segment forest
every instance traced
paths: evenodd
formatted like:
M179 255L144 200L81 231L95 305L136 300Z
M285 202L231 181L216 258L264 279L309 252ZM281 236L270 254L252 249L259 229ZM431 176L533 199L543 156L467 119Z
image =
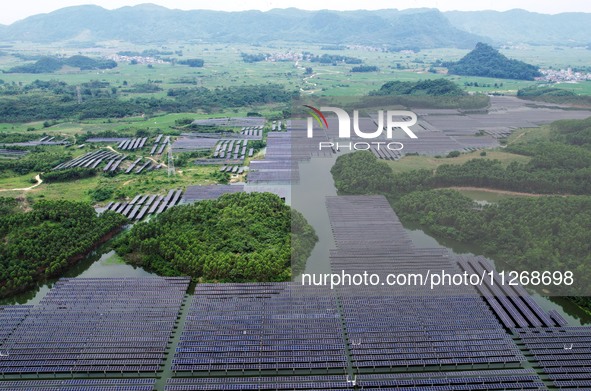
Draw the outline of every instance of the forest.
M378 90L370 91L368 96L388 96L388 104L398 104L406 107L421 108L455 108L469 110L487 107L490 101L488 96L483 94L477 94L469 95L453 82L446 79L430 79L415 81L403 81L395 80L384 83Z
M434 79L420 80L415 82L409 81L391 81L386 83L377 91L370 92L370 95L418 95L441 96L449 95L450 96L463 96L468 95L457 84L447 79L439 78L441 79Z
M136 224L128 233L117 240L116 250L128 262L166 276L188 275L199 281L244 282L286 281L303 270L306 261L317 240L316 234L300 213L290 208L278 196L268 193L236 193L223 196L216 200L207 200L188 205L182 205L168 210L150 221Z
M533 87L524 88L517 91L517 96L521 99L551 103L562 104L568 104L583 107L587 107L591 106L591 96L587 95L579 95L571 91L556 87L538 86L531 86Z
M586 296L591 285L591 273L588 266L591 261L591 232L588 225L591 220L591 197L560 197L556 196L525 198L508 198L480 208L470 199L453 190L434 190L413 192L402 197L395 203L396 211L403 221L412 221L418 223L436 236L478 245L486 255L496 260L505 262L509 267L519 271L573 271L575 278L575 284L562 290L548 288L553 294ZM590 300L587 307L591 306Z
M360 66L356 66L351 69L351 72L375 72L379 71L379 68L377 66L361 65Z
M46 150L33 148L32 152L16 160L10 159L11 160L0 159L0 175L5 174L13 175L15 173L19 175L24 175L30 173L36 173L50 170L52 168L72 158L72 155L68 152L61 150Z
M347 56L330 54L326 54L310 56L309 61L313 62L317 62L323 64L334 64L338 63L355 64L362 64L362 59Z
M11 198L0 198L0 297L4 297L19 291L23 291L48 278L60 276L70 265L97 245L102 239L118 230L127 220L122 215L110 212L97 216L91 205L80 202L58 201L41 201L34 204L31 211L25 212L19 209L15 200Z
M37 80L22 87L14 84L6 83L0 86L0 116L6 122L13 123L40 120L107 118L119 118L127 116L165 112L171 113L182 112L192 112L197 107L204 110L213 110L219 107L247 107L253 105L272 103L289 103L291 99L298 96L298 91L287 91L282 85L270 84L235 86L213 89L201 87L192 89L168 89L166 98L140 97L128 99L120 96L119 89L106 82L96 82L81 83L79 95L76 86L57 81L41 81Z

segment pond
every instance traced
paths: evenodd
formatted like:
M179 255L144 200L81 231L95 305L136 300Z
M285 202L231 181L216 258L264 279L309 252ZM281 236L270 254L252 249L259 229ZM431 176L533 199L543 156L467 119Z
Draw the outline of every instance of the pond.
M154 274L146 271L140 267L131 266L127 264L112 250L107 242L94 251L68 271L63 277L97 278L104 277L140 277L157 276ZM51 279L28 291L6 299L0 300L0 305L29 304L36 304L40 302L45 295L51 288L58 279Z

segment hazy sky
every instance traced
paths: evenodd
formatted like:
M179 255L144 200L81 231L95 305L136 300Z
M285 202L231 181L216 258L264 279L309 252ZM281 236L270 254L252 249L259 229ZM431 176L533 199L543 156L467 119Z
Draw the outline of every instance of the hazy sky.
M252 9L267 10L274 8L281 8L294 7L311 10L324 9L342 10L395 8L400 9L424 7L438 8L443 11L452 10L479 10L490 9L502 11L517 8L543 13L553 14L563 12L591 12L591 1L587 0L487 0L481 1L459 0L368 0L364 1L330 0L248 0L244 1L230 0L197 1L185 0L69 0L2 0L0 16L0 23L8 24L34 14L50 12L63 7L85 4L96 4L108 9L113 9L125 6L146 3L158 4L168 8L185 9L209 9L235 11Z

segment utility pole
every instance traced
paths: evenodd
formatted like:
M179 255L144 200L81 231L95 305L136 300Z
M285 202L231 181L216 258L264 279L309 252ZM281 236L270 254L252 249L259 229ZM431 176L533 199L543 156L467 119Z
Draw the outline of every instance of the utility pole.
M175 176L175 171L173 159L172 148L172 146L169 142L168 153L168 161L167 166L168 164L168 176Z

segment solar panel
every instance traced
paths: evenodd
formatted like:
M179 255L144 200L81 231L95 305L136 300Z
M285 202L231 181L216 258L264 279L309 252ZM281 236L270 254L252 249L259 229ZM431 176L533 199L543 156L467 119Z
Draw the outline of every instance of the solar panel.
M2 348L8 351L9 355L0 359L0 370L5 376L17 376L21 374L42 374L53 377L56 373L71 376L94 373L154 373L160 370L166 356L165 352L189 283L189 278L76 278L59 280L29 315L24 318L2 342ZM154 384L152 380L142 380L134 383L125 381L132 379L104 380L82 379L89 382L74 383L75 380L56 380L64 383L18 383L25 388L34 390L38 386L44 389L62 389L92 387L103 389L141 385L148 385L151 390ZM0 387L13 387L0 382ZM4 311L0 311L0 321Z

